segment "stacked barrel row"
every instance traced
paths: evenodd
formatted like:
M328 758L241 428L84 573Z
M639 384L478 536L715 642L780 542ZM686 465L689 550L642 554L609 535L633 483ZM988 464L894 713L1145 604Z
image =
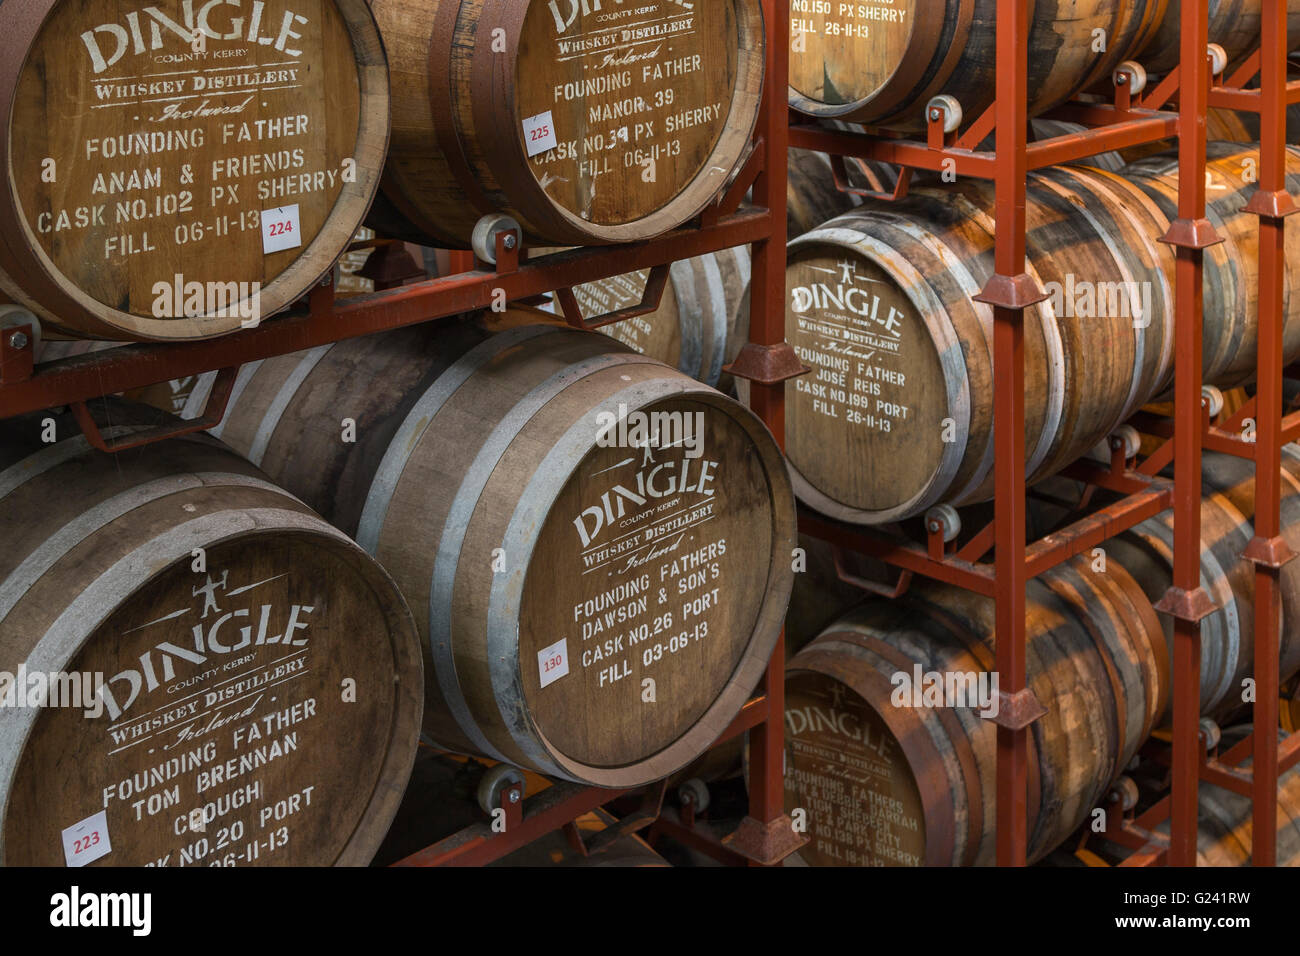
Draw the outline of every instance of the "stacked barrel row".
M967 120L973 120L992 104L996 87L995 0L946 0L942 3L801 3L793 10L789 100L791 107L810 116L913 131L925 126L924 108L934 96L954 97ZM1054 4L1032 6L1027 31L1029 116L1035 116L1092 87L1110 93L1112 73L1122 63L1135 59L1151 74L1164 74L1178 63L1180 4L1175 0L1094 0L1066 15ZM1210 0L1207 38L1221 47L1229 75L1245 61L1257 43L1261 25L1261 0ZM1300 9L1288 9L1288 46L1300 45Z
M792 241L787 272L786 337L811 373L787 383L786 448L797 495L811 507L842 522L877 525L924 513L936 505L958 506L991 499L993 474L992 307L975 299L991 276L994 237L992 185L967 180L917 188L902 202L867 204ZM1083 166L1051 167L1029 174L1027 189L1027 270L1048 297L1025 311L1026 473L1032 485L1079 458L1172 384L1174 256L1160 240L1177 214L1177 158L1163 154L1138 160L1114 172ZM1258 166L1257 152L1246 146L1220 143L1210 146L1208 217L1225 241L1207 250L1205 261L1204 381L1228 389L1250 381L1256 362L1257 239L1253 215L1244 211ZM1300 353L1300 235L1287 236L1283 356L1290 363ZM1288 186L1300 188L1300 152L1288 151Z
M83 707L0 708L0 862L62 863L67 828L102 834L105 863L364 863L379 845L406 783L420 736L450 751L484 756L561 779L614 788L637 787L669 775L698 757L734 718L760 680L779 635L793 577L794 501L780 452L768 430L745 406L600 334L554 327L527 310L503 333L469 317L363 338L245 366L235 382L228 416L214 432L110 456L90 449L70 417L7 422L0 443L0 486L8 543L0 567L0 671L103 674L103 687L87 688ZM112 399L98 413L106 440L123 441L167 415ZM189 401L202 406L213 380L207 375Z
M759 0L730 0L692 5L656 0L623 11L570 1L485 4L479 0L231 0L209 3L36 0L0 6L0 110L6 118L0 156L0 304L18 305L55 335L122 340L199 339L237 331L291 306L331 269L364 221L386 235L440 247L467 248L478 220L489 215L511 216L536 243L593 245L644 240L667 233L697 216L738 173L756 122L764 62L764 33Z
M787 666L787 805L806 812L811 843L801 854L810 864L981 865L992 863L995 832L996 718L1000 704L994 670L994 601L952 586L926 582L913 585L901 599L868 601L847 612L792 657ZM1151 609L1172 583L1173 513L1165 512L1104 543L1102 552L1079 557L1030 581L1028 588L1027 684L1048 712L1035 724L1029 746L1029 858L1038 860L1061 843L1098 807L1152 730L1169 723L1171 625ZM1215 718L1226 718L1252 699L1254 575L1240 555L1253 535L1254 468L1242 459L1207 454L1202 518L1201 581L1218 608L1202 622L1201 712ZM1300 670L1300 570L1286 566L1281 570L1281 673L1285 679ZM1286 447L1283 466L1282 533L1292 547L1300 545L1300 448Z

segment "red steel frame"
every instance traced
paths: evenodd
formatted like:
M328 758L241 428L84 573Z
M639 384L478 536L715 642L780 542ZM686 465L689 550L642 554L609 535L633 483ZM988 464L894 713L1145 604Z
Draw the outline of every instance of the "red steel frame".
M1204 779L1254 797L1255 864L1275 864L1277 775L1300 761L1300 734L1278 746L1274 733L1257 734L1222 757L1207 756L1199 721L1200 621L1216 608L1199 584L1202 446L1256 460L1256 537L1244 555L1256 564L1257 605L1255 641L1255 726L1278 726L1278 570L1294 556L1280 536L1280 448L1300 435L1300 413L1282 417L1281 367L1284 216L1297 210L1285 187L1286 105L1300 100L1300 83L1287 83L1286 0L1264 0L1261 50L1225 82L1210 75L1207 0L1181 4L1181 66L1139 100L1120 84L1113 105L1070 103L1053 114L1094 128L1029 144L1026 124L1028 3L1024 0L998 0L996 49L999 68L995 104L961 133L944 133L941 113L929 113L926 143L824 130L792 115L791 146L994 180L996 210L995 275L977 298L994 307L995 519L961 548L949 549L933 526L925 548L842 527L811 514L801 514L801 530L882 559L904 571L897 590L916 572L996 599L996 664L1004 697L997 742L997 859L1000 866L1026 864L1027 728L1042 712L1025 683L1025 586L1028 579L1169 507L1176 513L1173 586L1156 607L1175 618L1171 794L1135 821L1116 811L1108 835L1134 852L1127 865L1196 865L1198 781ZM1024 473L1023 310L1044 297L1025 271L1026 170L1173 136L1179 140L1180 190L1177 219L1163 240L1175 248L1175 413L1167 444L1135 471L1116 448L1109 473L1080 462L1069 474L1125 494L1125 499L1027 547ZM1211 423L1202 406L1203 250L1220 241L1206 217L1206 112L1211 105L1261 113L1260 189L1247 207L1260 216L1258 423L1254 440ZM990 132L997 133L994 153L973 151ZM1152 478L1173 458L1173 484ZM1167 839L1151 832L1167 817L1171 833ZM992 545L997 548L993 565L976 563ZM1260 90L1240 87L1262 69ZM1237 766L1254 747L1251 771ZM1161 110L1177 94L1178 113Z
M718 204L703 214L698 228L684 228L654 241L624 246L576 250L523 264L518 246L498 235L496 267L475 262L471 253L453 254L453 275L336 302L330 279L323 280L297 311L236 334L204 342L134 345L33 367L31 329L9 328L0 337L0 418L83 402L97 397L217 369L229 370L245 363L491 306L501 289L510 302L743 244L753 244L750 343L729 371L752 382L752 407L779 440L784 433L784 380L803 371L784 339L787 137L785 82L788 60L789 0L761 0L767 31L766 80L752 155ZM774 864L802 844L784 810L782 767L783 741L784 653L781 639L754 699L738 715L721 739L749 731L751 738L750 814L730 840L731 852L755 865ZM499 858L619 796L620 792L565 785L556 785L530 800L503 801L508 827L499 835L486 826L473 827L403 861L405 865L481 865ZM747 188L753 185L755 208L738 209ZM632 827L651 824L659 812L658 803ZM223 412L217 402L204 417Z

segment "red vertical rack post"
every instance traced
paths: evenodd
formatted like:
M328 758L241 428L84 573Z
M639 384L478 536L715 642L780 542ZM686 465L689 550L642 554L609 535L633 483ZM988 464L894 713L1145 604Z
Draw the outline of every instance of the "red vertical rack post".
M1207 0L1181 4L1179 123L1179 217L1162 240L1174 247L1176 259L1175 296L1175 418L1174 563L1171 589L1155 607L1174 616L1173 727L1169 865L1195 866L1199 775L1201 748L1199 737L1200 669L1200 623L1215 607L1200 585L1201 508L1203 251L1220 240L1205 214L1206 119L1210 84Z
M750 341L730 370L749 380L751 388L751 407L767 425L783 450L785 429L785 381L801 367L785 338L784 313L787 229L786 206L788 159L787 83L789 60L789 0L763 0L763 11L768 24L766 74L758 128L759 141L766 154L763 168L753 188L756 202L770 210L771 220L768 236L752 243ZM764 719L749 732L749 813L729 842L730 847L757 865L777 863L804 841L794 833L784 807L784 635L779 639L761 685L766 710Z
M998 0L996 38L997 75L995 189L995 273L977 299L994 307L995 576L995 657L1001 699L997 735L997 861L1000 866L1024 866L1027 853L1027 805L1028 727L1038 708L1026 681L1026 548L1025 427L1023 310L1047 297L1026 270L1027 109L1029 6L1026 0Z
M1280 534L1280 481L1282 434L1282 360L1285 215L1297 210L1286 188L1286 142L1287 12L1284 0L1264 0L1261 33L1260 163L1258 189L1246 208L1259 216L1259 263L1257 392L1255 536L1245 554L1255 565L1256 607L1254 645L1255 699L1252 779L1253 813L1252 860L1258 866L1276 866L1278 746L1279 633L1280 596L1278 578L1281 567L1295 555Z

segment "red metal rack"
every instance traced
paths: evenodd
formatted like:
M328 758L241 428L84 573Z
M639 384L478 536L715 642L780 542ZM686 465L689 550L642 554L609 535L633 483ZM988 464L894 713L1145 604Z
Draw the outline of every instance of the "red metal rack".
M1043 710L1025 684L1025 586L1028 579L1171 506L1175 512L1174 585L1156 607L1175 618L1171 794L1136 820L1112 809L1108 835L1134 852L1128 865L1196 865L1198 780L1204 779L1254 797L1255 864L1275 863L1277 774L1300 761L1300 734L1278 746L1273 733L1258 734L1222 756L1207 756L1199 719L1200 621L1216 608L1200 585L1201 447L1255 459L1258 474L1256 536L1245 556L1256 564L1256 602L1271 611L1255 615L1256 726L1272 728L1278 723L1277 571L1294 556L1280 536L1280 446L1300 435L1300 414L1281 416L1281 368L1284 217L1297 209L1285 189L1285 107L1300 100L1300 84L1286 82L1285 0L1265 0L1261 50L1227 80L1213 76L1207 51L1207 2L1182 3L1180 66L1145 96L1134 96L1121 67L1112 104L1072 103L1050 114L1091 128L1030 144L1026 123L1028 4L1022 0L998 0L996 49L999 66L995 104L962 132L945 132L942 106L928 107L926 142L850 134L792 122L791 146L994 180L996 197L996 274L977 298L994 310L994 406L996 453L994 520L959 547L945 545L941 527L931 525L926 547L903 543L802 513L801 530L882 559L907 574L919 573L993 597L996 602L996 664L1003 692L997 747L997 858L1000 865L1026 864L1027 729ZM1025 271L1026 170L1175 136L1179 139L1179 216L1163 240L1174 247L1176 259L1175 414L1164 445L1138 467L1115 447L1110 471L1079 462L1067 474L1124 495L1123 499L1039 541L1026 544L1023 343L1023 310L1045 297ZM1213 426L1202 406L1202 282L1204 249L1220 241L1206 217L1206 111L1212 105L1261 113L1260 187L1248 208L1261 216L1257 437L1249 442L1229 427ZM997 135L992 153L975 149L990 133ZM1173 483L1153 477L1173 460ZM1168 839L1153 831L1165 819L1171 820ZM1261 68L1260 88L1241 88ZM997 548L992 564L978 562L991 546ZM1249 772L1238 766L1253 749L1254 761ZM1177 95L1177 113L1163 108Z
M497 234L495 267L474 260L470 254L453 254L454 274L336 302L328 277L291 314L224 338L194 343L128 346L33 367L32 329L8 328L0 337L0 418L70 404L76 411L93 398L216 369L232 371L242 364L351 338L489 307L502 291L508 301L526 300L547 292L563 292L581 284L745 244L753 244L750 343L728 371L752 382L752 407L779 439L784 434L784 380L803 371L784 339L783 313L786 222L787 123L784 84L788 59L788 0L761 0L767 29L767 78L752 154L730 188L700 219L698 227L682 229L653 241L618 247L581 249L524 263L514 235ZM733 851L755 864L774 864L802 843L785 815L782 782L783 642L779 643L755 698L740 713L722 739L748 731L751 735L751 811L732 841ZM508 819L504 834L487 827L474 827L407 859L408 865L485 864L621 795L617 792L559 784L526 801L518 788L504 788L501 805ZM149 436L154 440L208 427L224 413L223 390L217 388L201 420ZM644 807L620 827L620 833L649 825L658 815L663 786L654 788ZM640 314L632 310L593 323L599 325ZM738 208L752 185L754 207Z

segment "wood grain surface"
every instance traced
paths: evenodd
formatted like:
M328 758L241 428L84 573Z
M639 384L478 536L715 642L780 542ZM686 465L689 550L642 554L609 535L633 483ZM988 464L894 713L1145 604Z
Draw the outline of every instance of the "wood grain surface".
M0 860L7 864L64 865L63 831L87 821L110 849L95 865L365 865L376 851L401 798L418 743L423 677L415 626L391 579L359 548L233 453L203 435L111 456L90 450L67 416L55 422L65 440L46 446L39 417L6 422L0 445L6 547L0 558L0 671L100 675L96 704L0 708ZM147 420L120 403L103 422Z
M374 196L387 142L388 74L376 26L364 0L279 0L196 5L167 0L153 6L104 0L5 4L0 21L13 57L0 57L0 97L11 109L6 145L0 146L0 287L61 332L116 339L189 339L217 336L276 313L304 294L344 250ZM34 37L28 19L36 9L49 10ZM224 299L208 293L207 284L220 284ZM204 288L201 297L186 289L191 282Z

